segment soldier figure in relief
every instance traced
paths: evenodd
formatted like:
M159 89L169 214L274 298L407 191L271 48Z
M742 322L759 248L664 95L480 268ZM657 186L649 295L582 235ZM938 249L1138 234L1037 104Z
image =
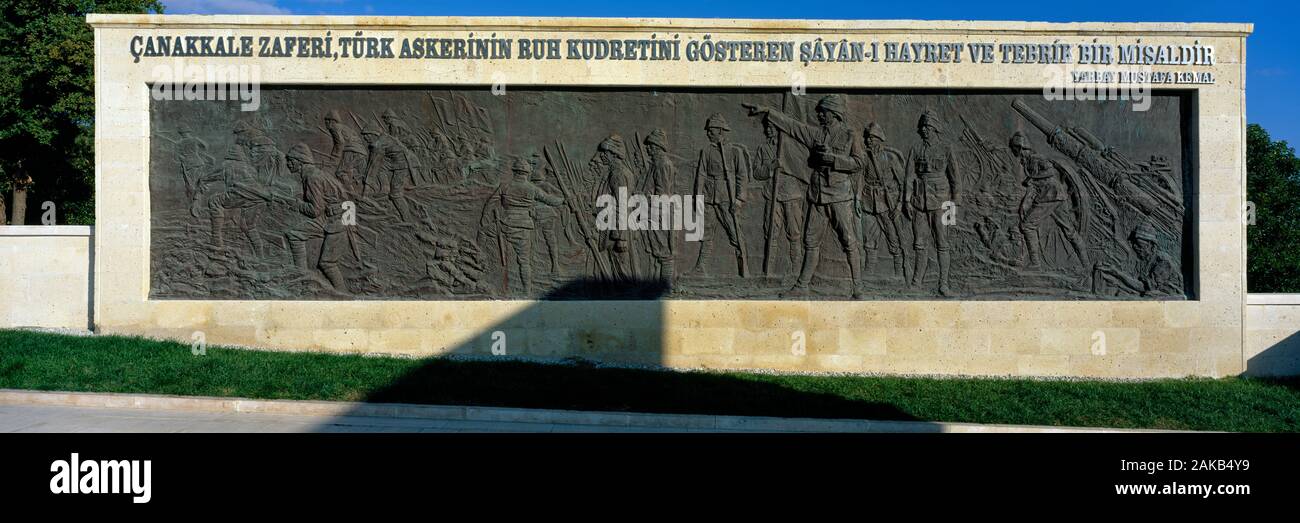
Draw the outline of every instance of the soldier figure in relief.
M1127 267L1116 266L1107 261L1097 262L1093 272L1093 292L1099 295L1133 295L1145 297L1166 297L1180 295L1183 287L1181 275L1176 268L1174 260L1159 248L1159 237L1155 228L1147 221L1142 221L1131 234L1129 240L1137 259Z
M377 196L385 194L396 209L403 224L414 225L413 216L405 193L412 186L414 173L412 169L418 165L409 150L401 143L391 136L384 134L375 124L367 124L361 133L368 145L368 161L364 177L363 193L367 196Z
M532 252L531 243L536 225L533 219L533 210L539 203L555 207L565 204L563 198L549 194L530 181L532 166L526 159L518 158L512 162L512 176L498 186L497 190L490 196L488 204L499 206L497 216L499 223L499 245L503 250L508 243L514 259L514 279L519 282L525 295L532 295ZM509 274L510 268L508 263L505 268ZM502 252L503 259L506 253Z
M175 145L176 156L185 185L187 200L192 202L196 197L201 180L208 171L209 167L214 161L212 157L207 154L207 143L193 136L192 129L187 125L181 124L178 131L180 138Z
M935 115L927 110L921 116L916 126L921 143L910 148L906 161L907 176L904 185L905 212L913 222L915 263L912 273L911 286L919 286L924 278L929 260L928 249L924 239L928 233L936 250L939 267L939 293L946 296L951 295L949 283L950 254L944 213L955 213L960 200L960 182L959 167L951 147L940 137L941 125Z
M620 188L629 191L633 189L635 181L634 175L627 165L628 154L625 143L620 135L612 134L599 144L597 154L601 159L600 164L606 168L599 194L614 196L618 195ZM608 254L612 280L616 282L628 282L635 278L631 251L632 239L629 232L615 226L601 232L600 249ZM608 212L610 216L618 216L625 211L616 206L601 210L602 214Z
M1077 188L1073 187L1068 168L1060 163L1034 152L1027 137L1022 132L1016 132L1009 141L1010 150L1021 162L1025 175L1023 184L1027 189L1019 207L1020 229L1025 239L1029 268L1036 269L1042 266L1042 243L1039 233L1040 227L1049 217L1059 228L1073 249L1082 267L1088 267L1087 253L1078 230L1077 218L1070 216L1072 209L1077 213L1081 210ZM1067 199L1073 201L1066 205Z
M264 252L264 244L255 229L267 207L268 203L256 172L250 163L244 148L237 145L229 147L221 173L222 186L207 202L211 224L211 242L214 248L219 251L225 248L225 228L228 221L233 223L248 241L254 255L260 257Z
M293 181L284 175L287 169L285 157L273 140L261 129L256 128L244 121L239 121L235 127L235 139L237 144L244 147L248 159L258 177L260 186L271 195L282 197L291 194L290 187Z
M860 288L862 264L861 238L854 206L858 184L856 180L864 164L863 146L853 130L846 124L847 106L841 95L832 94L821 98L815 109L819 125L815 126L796 120L774 108L744 104L752 116L762 116L779 130L804 145L809 151L808 166L811 170L809 193L810 207L805 225L804 240L805 255L798 280L787 296L803 296L809 294L809 286L820 260L820 248L829 228L836 233L847 256L851 280L851 295L855 300L862 297Z
M754 178L764 182L767 204L764 234L767 242L772 242L778 228L783 232L788 244L788 266L796 271L803 258L803 243L802 238L808 203L808 170L782 153L780 142L780 131L770 121L764 120L763 125L764 141L755 154ZM770 269L771 261L765 258L765 267Z
M429 150L419 135L411 130L410 126L391 109L386 109L382 116L387 133L407 149L412 178L413 187L423 187L429 185L432 181L423 164L425 159L430 157Z
M551 205L539 200L533 211L533 217L535 224L537 238L546 252L549 265L548 274L552 276L558 274L561 243L562 222L561 217L562 208ZM542 155L535 151L527 157L532 170L530 181L547 193L551 194L560 193L554 182L555 173L543 160Z
M859 209L867 222L874 222L876 228L885 236L888 253L892 256L894 276L905 278L904 254L901 245L899 223L902 219L901 214L903 180L906 176L902 152L886 145L883 129L873 121L864 130L865 155L863 184L858 201ZM870 268L874 252L868 247L865 258L865 267ZM871 230L872 225L864 223L864 234Z
M677 173L676 169L667 152L668 148L667 135L662 129L655 129L643 140L649 159L649 185L651 194L664 196L676 194L674 184ZM650 231L649 250L652 257L658 266L658 279L670 288L674 277L674 266L676 246L676 232L670 227L666 227L662 230ZM653 204L651 210L651 223L666 224L671 216L663 217L660 213L670 210Z
M727 142L727 133L731 130L727 121L719 112L707 117L705 129L710 144L699 151L696 169L693 194L702 196L735 251L739 276L749 277L745 244L737 217L746 199L744 189L749 177L751 161L747 150L743 145ZM694 275L708 275L707 261L713 250L716 234L708 232L714 229L707 226L696 263L690 273Z
M306 274L313 274L318 267L324 275L335 292L346 293L350 291L341 269L341 262L347 251L349 238L342 219L344 202L348 200L346 190L336 177L324 174L314 164L312 153L305 144L299 143L292 148L287 156L287 168L292 173L298 175L303 187L303 201L298 202L298 210L309 219L285 235L295 264ZM307 245L311 239L322 239L320 254L307 255Z
M332 144L330 154L337 162L334 174L347 191L351 199L356 199L360 196L367 160L367 148L366 144L356 131L341 121L338 111L332 110L327 113L325 120L327 130L330 135Z

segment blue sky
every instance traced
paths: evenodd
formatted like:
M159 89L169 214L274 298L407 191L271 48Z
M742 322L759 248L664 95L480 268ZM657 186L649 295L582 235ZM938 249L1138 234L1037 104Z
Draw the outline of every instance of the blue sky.
M1198 0L1129 2L1016 0L1004 1L947 0L876 2L824 2L757 0L726 2L699 0L661 0L634 4L617 0L488 1L392 0L163 0L169 13L444 15L485 15L631 17L774 18L841 19L1017 20L1046 21L1254 22L1255 32L1248 40L1247 114L1249 122L1261 124L1276 138L1300 144L1300 106L1291 97L1297 93L1298 68L1295 60L1300 54L1300 2L1251 0L1222 1Z

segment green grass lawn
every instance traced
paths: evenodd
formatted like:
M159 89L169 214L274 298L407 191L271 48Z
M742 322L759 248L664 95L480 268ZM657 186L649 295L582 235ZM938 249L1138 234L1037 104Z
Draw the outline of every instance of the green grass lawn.
M1226 379L1190 379L1129 382L776 375L729 372L676 372L504 361L424 360L208 348L206 355L194 356L188 345L117 336L84 337L0 329L0 388L43 390L243 397L265 399L335 400L648 412L1081 426L1242 431L1300 431L1300 380Z

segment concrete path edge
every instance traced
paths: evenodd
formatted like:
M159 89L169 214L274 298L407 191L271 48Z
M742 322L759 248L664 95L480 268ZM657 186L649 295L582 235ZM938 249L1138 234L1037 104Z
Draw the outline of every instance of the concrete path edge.
M34 405L223 413L267 414L329 417L377 417L472 421L515 422L630 428L733 431L817 432L966 433L1012 432L1019 433L1131 432L1159 432L1163 431L1082 427L1034 426L909 421L882 421L847 419L791 418L716 415L603 412L492 407L259 399L135 394L71 392L0 389L0 405Z

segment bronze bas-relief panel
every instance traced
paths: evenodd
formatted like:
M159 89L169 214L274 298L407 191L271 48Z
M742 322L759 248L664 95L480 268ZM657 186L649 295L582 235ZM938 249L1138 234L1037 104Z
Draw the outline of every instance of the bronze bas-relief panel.
M264 87L260 111L240 112L238 101L151 102L151 298L165 299L395 300L400 299L964 299L1165 300L1191 297L1189 103L1188 94L1156 93L1145 112L1124 101L1046 101L1038 93L986 91L860 91L792 93L774 90L515 88L498 95L485 88L363 89Z

